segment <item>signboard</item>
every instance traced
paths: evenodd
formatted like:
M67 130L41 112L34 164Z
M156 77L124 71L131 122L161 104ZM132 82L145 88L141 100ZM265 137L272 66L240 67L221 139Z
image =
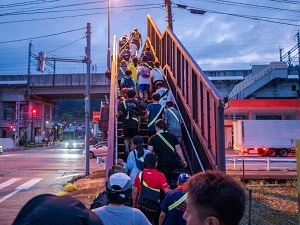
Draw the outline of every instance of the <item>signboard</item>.
M100 119L100 112L94 111L93 111L93 117L92 122L94 123L98 123Z

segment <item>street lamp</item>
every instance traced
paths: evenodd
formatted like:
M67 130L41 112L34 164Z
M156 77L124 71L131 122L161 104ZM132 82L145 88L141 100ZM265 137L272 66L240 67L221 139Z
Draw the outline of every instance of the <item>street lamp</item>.
M48 133L49 121L46 121L45 134L45 138L49 139L48 138Z

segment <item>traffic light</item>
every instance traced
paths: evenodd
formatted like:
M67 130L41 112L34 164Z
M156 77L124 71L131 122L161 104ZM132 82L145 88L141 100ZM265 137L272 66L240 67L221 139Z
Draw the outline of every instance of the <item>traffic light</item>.
M36 109L32 109L32 115L35 119L37 112L37 110Z
M44 52L40 52L38 53L37 62L37 66L36 70L39 71L44 72L45 67L46 53Z
M10 130L12 131L14 127L15 126L10 126Z

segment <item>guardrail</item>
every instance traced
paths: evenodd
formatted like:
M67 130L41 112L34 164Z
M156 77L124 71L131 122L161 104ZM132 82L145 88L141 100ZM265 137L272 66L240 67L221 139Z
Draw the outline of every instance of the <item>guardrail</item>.
M296 158L260 158L262 159L256 158L241 158L236 157L232 158L226 158L226 164L228 161L233 163L233 169L236 170L237 170L237 164L240 163L244 164L246 162L255 162L266 163L266 170L269 171L271 170L271 164L275 162L291 163L295 163L297 162Z

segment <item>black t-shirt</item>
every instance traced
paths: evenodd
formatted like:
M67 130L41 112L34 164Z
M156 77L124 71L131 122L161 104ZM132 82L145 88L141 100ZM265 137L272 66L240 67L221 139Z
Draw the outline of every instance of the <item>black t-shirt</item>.
M127 100L123 102L119 105L118 110L119 112L123 112L122 117L122 127L126 129L129 128L137 128L138 126L138 117L141 114L139 105L138 101L131 99L127 99Z
M176 158L177 154L174 146L179 144L179 142L176 136L168 132L164 132L160 134L172 145L174 149L174 153L171 149L160 137L156 134L150 137L148 144L148 145L153 146L153 151L158 157L158 161L157 170L158 170L163 173L169 174L170 173L177 167L177 163Z

